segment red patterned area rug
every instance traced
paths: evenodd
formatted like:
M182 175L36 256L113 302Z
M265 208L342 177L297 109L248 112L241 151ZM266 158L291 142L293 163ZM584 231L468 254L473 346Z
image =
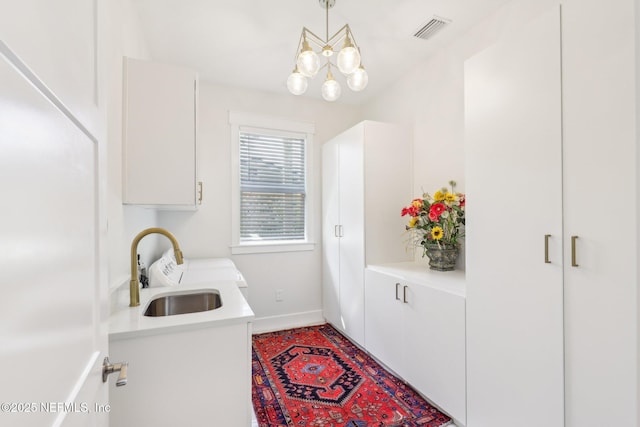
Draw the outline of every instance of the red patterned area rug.
M450 424L450 418L433 407L411 388L388 372L329 325L323 325L255 335L253 336L252 387L252 399L259 427L438 427Z

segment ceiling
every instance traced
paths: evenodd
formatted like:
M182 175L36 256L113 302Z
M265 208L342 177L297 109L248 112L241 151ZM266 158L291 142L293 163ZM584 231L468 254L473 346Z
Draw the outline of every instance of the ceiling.
M131 0L138 11L144 34L154 60L182 65L197 70L201 81L287 94L286 80L294 66L294 59L299 38L303 26L324 38L325 32L325 11L316 0ZM342 86L342 96L337 102L352 104L361 104L391 85L412 67L432 54L508 0L336 0L336 4L329 12L329 35L348 23L361 49L363 63L369 75L369 85L363 92L353 93L348 88L344 76L336 74L336 79ZM413 34L435 15L453 21L428 40L416 39ZM303 96L321 99L320 90L325 75L321 71L309 84L307 92Z

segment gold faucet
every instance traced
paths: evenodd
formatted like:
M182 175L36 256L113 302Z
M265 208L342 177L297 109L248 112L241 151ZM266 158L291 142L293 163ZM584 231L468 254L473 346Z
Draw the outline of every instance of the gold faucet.
M141 239L147 235L154 233L161 234L167 237L172 243L177 264L183 264L183 256L176 238L167 230L160 228L149 228L142 231L134 237L131 247L131 269L130 292L130 307L135 307L140 305L140 301L139 284L137 272L137 246Z

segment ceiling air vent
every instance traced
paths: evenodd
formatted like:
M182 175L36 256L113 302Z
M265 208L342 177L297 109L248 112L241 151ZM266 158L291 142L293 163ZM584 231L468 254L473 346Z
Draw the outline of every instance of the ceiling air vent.
M452 21L445 18L435 16L418 30L414 35L416 37L425 40L430 38L447 25Z

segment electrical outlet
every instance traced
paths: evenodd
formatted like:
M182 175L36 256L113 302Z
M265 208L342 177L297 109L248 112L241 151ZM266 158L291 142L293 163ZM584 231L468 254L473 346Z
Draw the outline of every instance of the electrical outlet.
M275 298L276 302L282 302L283 300L283 296L284 290L282 289L277 289L275 292Z

